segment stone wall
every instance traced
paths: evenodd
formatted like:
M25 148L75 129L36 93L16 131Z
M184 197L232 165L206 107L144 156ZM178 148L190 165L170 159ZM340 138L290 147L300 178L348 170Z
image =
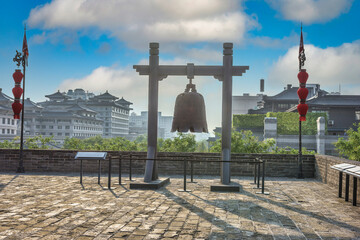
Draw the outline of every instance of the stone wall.
M338 189L339 177L339 172L335 170L330 168L333 164L334 165L342 163L347 163L360 166L360 162L358 161L354 161L337 157L325 155L315 155L315 167L316 171L315 177L325 183L335 187L336 191ZM350 183L349 198L352 202L353 181L353 179L351 176L350 179ZM345 194L345 173L343 176L343 193L342 195L344 198ZM360 202L360 197L359 182L358 184L357 201L358 205Z
M24 150L24 166L26 172L79 172L79 161L73 160L77 151L65 150ZM220 163L212 162L210 160L219 160L220 154L212 153L194 153L190 154L178 153L158 153L159 159L167 159L167 161L158 161L159 171L159 175L183 174L183 158L208 161L206 162L194 162L194 174L201 175L220 175ZM232 154L232 160L248 161L258 157L267 161L266 166L266 176L275 177L297 177L297 155L253 154ZM123 155L122 168L122 172L127 174L129 171L129 155L132 154L132 173L143 174L145 165L143 160L146 156L146 152L113 152L109 151L108 154L114 157L112 171L117 174L119 170L118 158L120 154ZM0 172L14 172L17 168L19 155L18 150L8 149L0 149ZM252 164L238 164L232 163L231 172L232 176L252 176L254 168ZM303 155L303 166L304 176L308 178L315 178L315 159L313 155ZM98 166L96 161L92 161L84 160L84 173L97 172ZM106 161L103 165L104 172L107 172L108 163Z

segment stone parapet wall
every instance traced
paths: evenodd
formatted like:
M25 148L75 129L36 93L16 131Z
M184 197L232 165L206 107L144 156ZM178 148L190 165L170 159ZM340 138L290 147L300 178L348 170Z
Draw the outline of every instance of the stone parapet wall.
M346 163L354 165L360 166L360 162L332 156L324 155L315 155L315 165L316 171L315 177L325 183L333 186L337 189L338 189L339 177L339 171L330 168L331 166L342 163ZM353 184L353 177L350 177L350 182L349 199L352 200ZM345 173L343 176L343 198L345 195ZM358 186L357 197L357 202L359 205L360 197L360 191ZM359 182L358 185L359 187Z
M80 162L73 159L77 151L67 150L24 150L24 167L27 172L79 172ZM186 159L204 160L208 162L193 162L194 174L199 175L220 175L220 163L216 162L211 162L211 160L220 160L220 154L214 153L193 153L189 154L183 153L158 153L158 158L168 160L158 162L159 175L183 174L183 161L176 161ZM297 155L290 155L286 154L282 155L274 154L232 154L232 160L248 161L257 158L266 160L266 176L273 177L297 177ZM122 173L129 173L129 155L132 154L132 173L143 174L144 172L145 161L139 159L146 158L146 152L121 152L109 151L108 153L113 157L112 172L117 174L119 170L118 158L121 154L123 158L122 165ZM19 155L18 150L10 149L0 149L0 172L14 172L17 168ZM231 168L231 176L253 176L254 164L238 164L232 163ZM312 155L303 155L303 166L304 176L308 178L315 178L315 157ZM84 160L84 173L98 172L98 165L97 161ZM103 172L107 172L108 163L106 161L103 165ZM188 174L190 174L190 163L188 169Z

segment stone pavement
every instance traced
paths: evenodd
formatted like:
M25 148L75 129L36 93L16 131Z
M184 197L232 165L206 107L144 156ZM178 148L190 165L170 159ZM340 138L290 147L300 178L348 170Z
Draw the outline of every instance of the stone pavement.
M187 187L192 192L178 192L182 188L183 180L180 176L171 177L170 184L159 190L129 190L128 183L123 187L118 185L114 176L112 185L115 189L110 191L104 189L107 185L107 178L102 176L102 185L97 185L97 176L84 176L83 187L79 184L79 177L75 174L52 175L38 174L17 174L2 173L0 177L0 239L168 239L360 239L360 206L353 207L350 202L337 198L337 189L312 179L301 180L284 178L270 178L266 183L266 189L271 195L256 194L251 178L234 178L233 181L241 184L242 188L240 193L221 193L209 191L210 185L219 182L218 178L212 177L196 178L197 183L188 183Z

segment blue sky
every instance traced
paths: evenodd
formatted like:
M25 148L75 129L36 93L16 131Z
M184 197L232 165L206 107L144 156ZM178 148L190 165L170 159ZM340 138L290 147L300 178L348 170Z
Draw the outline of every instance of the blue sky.
M321 88L330 92L338 91L341 84L341 94L358 94L360 90L360 30L360 1L338 0L270 0L265 1L209 0L57 0L50 1L38 0L20 1L2 1L0 12L0 86L6 94L10 95L14 84L11 76L16 66L12 60L16 50L21 50L23 35L23 24L27 23L27 34L29 49L29 64L26 74L26 90L25 95L35 101L43 101L46 95L58 90L65 91L69 89L80 88L96 93L102 93L107 90L114 95L131 101L135 112L147 110L147 76L138 76L131 66L135 64L148 64L148 45L151 41L160 43L160 64L184 64L191 62L197 65L211 64L218 65L222 64L222 42L234 42L234 65L246 65L251 67L242 77L235 77L233 83L233 94L238 96L244 93L259 94L259 79L265 78L265 94L271 95L280 92L286 84L298 85L297 74L297 55L300 33L300 22L303 22L303 28L306 58L305 66L309 74L308 83L319 83ZM209 129L221 125L221 83L213 78L198 77L194 79L198 91L204 95L206 107ZM186 77L170 77L160 82L159 110L166 115L172 115L176 96L183 91L187 82Z

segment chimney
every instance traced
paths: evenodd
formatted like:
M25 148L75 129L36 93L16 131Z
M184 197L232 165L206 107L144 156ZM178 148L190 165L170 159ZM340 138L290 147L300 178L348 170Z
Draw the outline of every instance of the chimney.
M264 92L264 79L260 79L260 92Z
M287 84L287 90L291 89L292 85L293 84Z

